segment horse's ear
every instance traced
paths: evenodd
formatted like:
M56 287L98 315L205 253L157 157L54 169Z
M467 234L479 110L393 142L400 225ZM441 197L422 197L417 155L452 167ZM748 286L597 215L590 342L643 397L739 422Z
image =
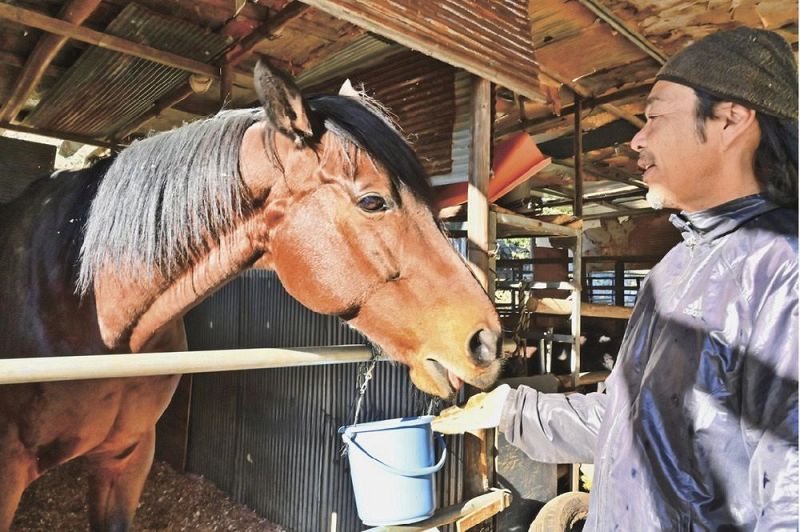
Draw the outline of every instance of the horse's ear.
M265 110L267 123L270 127L294 141L296 147L302 147L306 140L313 136L313 131L301 93L289 75L267 64L264 60L259 60L254 71L254 88Z
M343 83L339 90L338 94L341 96L345 96L355 98L360 98L359 92L355 90L349 78L343 82Z

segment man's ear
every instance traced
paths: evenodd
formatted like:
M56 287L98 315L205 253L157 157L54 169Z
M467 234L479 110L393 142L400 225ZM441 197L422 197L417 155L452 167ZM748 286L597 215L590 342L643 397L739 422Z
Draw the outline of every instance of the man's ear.
M313 131L306 107L300 91L289 75L267 64L264 60L259 60L254 70L254 88L265 110L267 126L292 140L298 148L303 146L307 140L313 136Z
M722 141L725 147L727 147L737 142L741 139L750 138L758 132L756 111L737 103L729 102L722 107L718 108L719 115L724 121L722 132Z

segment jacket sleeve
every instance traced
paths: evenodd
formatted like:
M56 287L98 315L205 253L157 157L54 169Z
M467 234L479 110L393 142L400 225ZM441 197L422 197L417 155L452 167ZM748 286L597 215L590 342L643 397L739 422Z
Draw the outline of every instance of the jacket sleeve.
M768 280L763 304L755 310L755 319L746 352L742 378L742 426L744 436L750 450L749 481L751 496L757 511L757 531L797 530L798 518L798 316L797 261L790 261Z
M505 403L499 427L509 442L521 449L533 460L551 463L593 463L598 433L605 409L606 395L601 393L577 394L568 395L555 393L546 394L525 386L521 386L511 391Z

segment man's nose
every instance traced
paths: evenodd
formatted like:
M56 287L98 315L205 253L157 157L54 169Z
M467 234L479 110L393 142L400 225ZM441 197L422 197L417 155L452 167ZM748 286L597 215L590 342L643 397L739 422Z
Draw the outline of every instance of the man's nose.
M645 128L641 128L632 139L630 143L632 149L637 152L641 152L645 146L644 141L645 143L645 137L643 133L644 129Z

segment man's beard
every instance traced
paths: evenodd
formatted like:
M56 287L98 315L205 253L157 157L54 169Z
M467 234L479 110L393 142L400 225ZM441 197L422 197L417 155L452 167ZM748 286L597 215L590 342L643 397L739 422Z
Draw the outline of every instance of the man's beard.
M649 189L646 195L646 200L651 208L655 210L660 210L664 208L665 199L663 195L660 191Z

